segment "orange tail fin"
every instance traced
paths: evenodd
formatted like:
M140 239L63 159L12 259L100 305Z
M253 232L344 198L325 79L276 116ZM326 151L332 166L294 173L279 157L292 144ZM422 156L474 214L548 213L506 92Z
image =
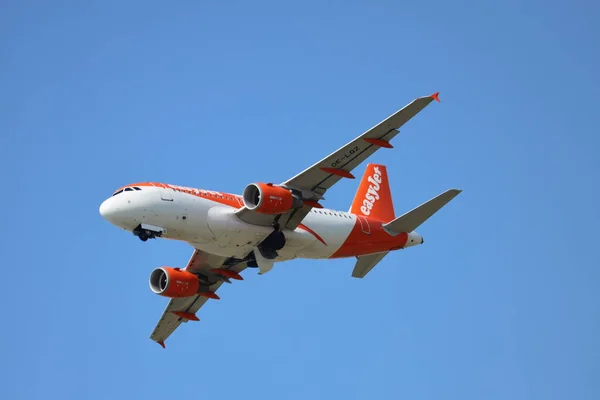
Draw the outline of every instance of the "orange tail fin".
M362 216L385 222L389 222L395 218L387 172L385 165L372 164L368 164L353 201L349 212Z

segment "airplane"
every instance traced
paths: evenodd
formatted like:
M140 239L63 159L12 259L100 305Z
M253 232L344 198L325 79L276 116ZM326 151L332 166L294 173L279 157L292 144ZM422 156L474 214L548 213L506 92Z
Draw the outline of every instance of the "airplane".
M386 166L378 164L368 164L350 208L347 212L323 208L324 193L342 179L355 179L351 171L381 148L392 148L390 141L398 134L401 127L434 100L439 101L439 92L430 96L420 97L328 156L281 184L257 182L248 184L240 195L156 182L145 182L130 184L120 188L100 205L99 212L110 223L133 234L143 241L159 238L183 241L192 246L194 251L185 268L159 267L150 272L149 287L155 293L170 299L150 338L165 348L165 340L183 323L200 320L196 314L208 299L219 300L217 291L223 283L244 279L240 274L247 268L256 268L261 275L270 271L276 263L299 258L318 259L356 258L352 277L363 278L390 252L423 244L425 239L415 230L462 191L457 189L448 190L399 217L395 216Z

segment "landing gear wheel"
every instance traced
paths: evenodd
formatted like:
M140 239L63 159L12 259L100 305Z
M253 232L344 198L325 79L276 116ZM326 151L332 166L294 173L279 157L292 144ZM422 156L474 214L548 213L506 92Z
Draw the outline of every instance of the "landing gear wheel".
M151 229L143 228L141 223L133 230L133 234L138 237L140 237L138 238L144 242L145 242L149 239L153 239L162 237L164 229L157 227L151 227L154 229Z

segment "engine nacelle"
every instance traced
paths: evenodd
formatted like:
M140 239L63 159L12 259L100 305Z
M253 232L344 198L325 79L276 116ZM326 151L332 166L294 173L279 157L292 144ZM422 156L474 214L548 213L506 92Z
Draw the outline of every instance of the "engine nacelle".
M270 184L260 183L249 184L244 190L243 195L244 205L249 209L264 214L283 214L294 208L298 208L302 207L303 203L300 199L294 197L290 190Z
M173 298L193 296L199 291L200 283L197 277L193 274L187 271L181 270L179 268L161 267L152 271L149 282L151 290L155 293L166 297Z

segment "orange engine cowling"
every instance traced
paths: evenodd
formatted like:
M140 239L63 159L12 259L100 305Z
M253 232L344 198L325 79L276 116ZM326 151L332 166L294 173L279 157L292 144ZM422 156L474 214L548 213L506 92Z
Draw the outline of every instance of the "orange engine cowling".
M155 293L169 298L186 297L194 295L198 292L200 285L198 278L194 274L177 268L161 267L155 269L151 274L149 282L151 290Z
M254 183L247 186L243 193L243 198L244 204L248 209L265 214L282 214L287 212L294 208L301 207L302 203L300 199L295 198L288 189L270 184L258 183Z

